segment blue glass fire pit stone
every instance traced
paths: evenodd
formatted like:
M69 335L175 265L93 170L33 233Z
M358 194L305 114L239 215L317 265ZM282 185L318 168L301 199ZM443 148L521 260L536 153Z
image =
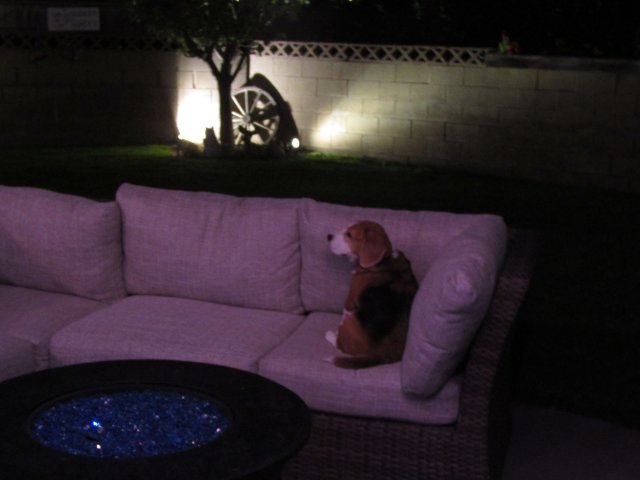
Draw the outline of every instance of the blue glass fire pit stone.
M31 433L42 444L53 449L74 455L107 458L144 458L177 453L210 444L222 435L229 425L230 420L215 402L203 396L188 392L150 388L105 392L85 395L59 401L38 411L31 422Z

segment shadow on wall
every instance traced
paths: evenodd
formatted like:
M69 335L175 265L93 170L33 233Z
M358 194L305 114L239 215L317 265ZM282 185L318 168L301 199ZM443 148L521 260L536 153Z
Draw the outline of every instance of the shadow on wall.
M102 50L70 50L54 49L39 51L24 49L0 49L0 62L3 72L0 78L0 145L105 145L174 142L177 136L175 113L177 100L175 81L167 72L176 72L175 55L169 53L121 52Z
M291 144L292 139L299 138L299 134L297 126L293 117L290 105L285 100L281 94L271 82L268 78L261 74L255 74L246 82L245 86L254 86L267 92L276 102L277 113L279 117L279 122L276 134L273 140L286 148Z

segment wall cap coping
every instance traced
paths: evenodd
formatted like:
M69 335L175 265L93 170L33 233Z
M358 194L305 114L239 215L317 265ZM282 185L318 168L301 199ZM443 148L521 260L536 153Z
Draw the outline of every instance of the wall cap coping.
M594 71L633 71L640 72L640 61L631 59L606 59L579 57L545 56L539 55L506 55L498 53L488 53L485 58L485 66L490 67L525 68L540 69L567 70Z

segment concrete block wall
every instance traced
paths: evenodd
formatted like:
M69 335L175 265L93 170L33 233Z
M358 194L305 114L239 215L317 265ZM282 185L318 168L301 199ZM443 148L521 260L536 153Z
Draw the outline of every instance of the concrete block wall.
M96 50L39 50L0 48L0 145L105 145L168 142L175 141L177 133L175 118L176 114L178 77L176 54L159 52Z
M275 57L252 57L251 72L264 74L273 82L290 104L304 144L314 149L377 157L400 162L476 171L532 179L640 192L640 71L594 71L438 65L400 62L352 63L322 59Z
M291 107L304 146L312 149L381 158L391 161L606 188L640 193L640 72L636 70L585 71L552 69L446 65L389 61L354 62L296 57L252 56L250 71L268 77ZM203 135L205 126L218 125L216 84L205 63L174 52L101 50L93 49L74 51L0 48L0 144L100 144L174 142L186 119L194 125L196 139ZM188 111L181 107L189 102L197 108ZM243 71L235 86L240 86L246 77Z

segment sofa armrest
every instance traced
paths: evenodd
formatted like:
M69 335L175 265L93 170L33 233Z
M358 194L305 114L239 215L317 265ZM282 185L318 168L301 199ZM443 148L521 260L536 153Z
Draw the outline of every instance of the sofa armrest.
M486 316L472 344L464 372L460 403L460 408L457 426L468 433L476 432L480 435L488 435L489 457L495 459L490 464L500 464L509 443L510 431L509 384L508 385L510 350L513 327L518 311L524 300L532 277L539 237L536 231L510 229L507 255L498 279L494 295Z

